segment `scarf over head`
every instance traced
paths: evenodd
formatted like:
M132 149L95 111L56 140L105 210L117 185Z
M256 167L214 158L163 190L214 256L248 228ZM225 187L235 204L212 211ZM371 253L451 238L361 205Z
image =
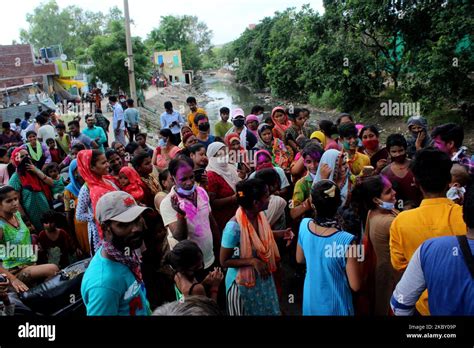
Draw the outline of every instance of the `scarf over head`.
M131 167L122 167L119 172L119 175L122 174L126 176L129 180L129 184L125 187L121 187L122 190L132 195L135 200L139 202L143 201L145 193L143 188L144 184L140 176L136 170Z
M26 157L21 160L20 157L20 151L25 149L21 147L16 147L13 151L11 155L11 161L13 165L16 169L17 174L19 177L22 187L34 192L43 192L48 200L48 201L52 200L52 196L50 187L45 183L35 174L27 170L26 167L27 164L33 164L30 159Z
M245 120L245 125L248 126L248 123L251 122L256 121L258 125L259 123L259 121L258 116L254 115L255 114L251 114L247 116ZM256 130L254 131L249 128L249 132L250 130L258 139L258 131Z
M274 124L273 133L274 136L281 139L284 139L284 135L286 130L291 126L291 121L290 123L287 113L286 115L286 111L283 107L279 106L277 107L273 108L271 117ZM278 123L275 118L274 116L277 111L279 111L283 112L285 116L284 123L282 124Z
M274 168L274 166L272 162L272 156L270 152L266 150L260 150L256 152L254 156L254 162L256 169L256 171L259 171L263 169L270 168ZM265 155L269 158L271 162L269 163L261 164L259 165L257 161L260 156L261 158L261 155Z
M414 125L420 126L421 127L426 130L428 126L427 121L423 116L413 116L408 119L407 124L408 128L409 128Z
M315 178L313 182L313 186L322 180L321 175L321 169L325 163L331 168L331 173L328 180L334 181L334 179L338 157L340 153L339 151L332 149L326 150L323 154L319 163L318 169ZM345 182L341 190L341 195L342 205L344 205L348 196L349 192L349 188L350 172L347 166L346 178Z
M278 248L273 236L273 232L264 212L260 212L257 217L258 225L258 234L242 207L239 207L236 213L236 220L240 228L240 258L250 258L254 257L253 250L256 250L256 255L259 259L267 264L270 272L273 273L277 270L277 263L280 259ZM255 286L255 271L253 267L249 266L239 268L236 280L237 284L247 287L251 287ZM244 192L237 192L237 194L244 194Z
M78 168L77 159L75 159L70 163L69 168L69 174L70 184L66 185L66 189L70 192L76 197L80 196L79 195L80 190L82 186L77 181L74 175L74 171Z
M238 140L240 145L240 148L243 149L242 145L241 144L240 136L236 133L231 133L225 136L225 143L229 149L231 147L231 143L235 140Z
M77 154L78 169L80 174L86 183L89 190L93 211L95 216L96 206L100 198L105 194L112 191L117 191L116 187L112 183L97 175L91 171L92 150L82 150Z
M205 171L211 171L223 178L234 191L236 190L236 184L240 181L240 177L238 175L237 170L234 165L229 164L227 159L224 157L214 157L221 149L226 147L224 143L218 142L214 142L208 146L207 152L206 154L208 158L208 164Z
M325 148L327 144L326 135L321 131L316 131L311 134L310 139L316 139L320 141L323 148L323 149Z

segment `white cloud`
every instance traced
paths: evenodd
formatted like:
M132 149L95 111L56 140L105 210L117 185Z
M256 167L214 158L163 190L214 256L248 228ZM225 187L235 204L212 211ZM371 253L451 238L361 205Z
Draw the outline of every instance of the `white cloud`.
M189 0L164 1L136 0L129 0L130 15L135 24L131 28L133 36L140 36L144 38L155 27L159 25L160 16L167 15L196 15L200 20L205 22L214 34L212 40L213 44L222 44L236 39L245 29L250 24L256 24L266 16L272 16L275 11L282 11L289 7L295 7L299 8L304 4L309 3L313 9L321 13L325 12L321 0L240 0L236 1L226 0L205 0L201 1ZM4 10L4 15L2 19L2 32L0 36L0 44L11 44L12 40L19 40L19 33L20 29L29 27L26 21L26 14L31 12L40 2L33 0L22 0L16 2L14 6ZM75 5L87 10L107 12L113 5L123 9L123 0L83 0L79 1L69 0L57 0L58 5L62 8L71 5Z

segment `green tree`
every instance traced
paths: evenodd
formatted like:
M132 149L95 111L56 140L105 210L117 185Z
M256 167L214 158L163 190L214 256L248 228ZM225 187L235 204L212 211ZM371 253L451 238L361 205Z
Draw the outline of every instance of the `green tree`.
M98 79L109 84L112 90L116 92L120 89L128 91L129 86L128 69L124 64L127 57L126 48L124 20L110 20L104 35L94 38L93 42L88 51L94 65L89 71L92 75L94 80ZM149 81L151 65L149 57L150 53L139 37L133 37L132 42L134 57L135 76L137 81L137 88L144 88L144 81Z
M147 46L152 50L181 50L183 63L183 68L196 70L200 69L202 65L202 54L207 54L212 47L211 42L212 32L205 23L199 21L196 16L169 16L161 16L160 26L152 30L149 34L146 41Z
M26 19L29 25L29 29L22 29L20 32L20 38L22 42L31 44L37 49L48 46L61 44L64 52L70 59L83 58L78 60L84 60L84 50L91 44L94 37L101 35L104 30L107 18L100 12L85 11L77 6L69 6L63 9L59 8L55 0L51 0L48 2L40 5L34 9L32 13L27 14Z

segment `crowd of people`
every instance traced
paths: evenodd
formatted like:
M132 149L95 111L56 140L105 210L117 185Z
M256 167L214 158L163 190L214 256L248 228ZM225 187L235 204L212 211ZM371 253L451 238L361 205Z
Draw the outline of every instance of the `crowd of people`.
M50 278L75 261L91 258L80 287L87 315L200 315L263 316L285 315L284 279L304 278L301 294L293 294L302 307L302 315L474 315L474 189L470 187L474 174L474 165L465 148L463 127L450 123L431 128L423 116L413 116L407 121L407 134L389 134L383 144L378 127L356 123L351 114L341 114L335 122L320 119L316 128L308 109L275 107L268 116L262 106L255 106L247 116L242 108L220 108L220 120L212 132L208 115L194 97L188 97L189 115L180 115L169 101L164 104L158 146L152 149L147 143L148 135L139 131L140 114L129 99L126 111L114 96L108 97L113 109L112 132L115 141L109 145L109 122L99 109L84 118L86 126L81 132L80 119L64 124L54 111L42 111L31 123L29 114L14 124L4 123L0 143L0 246L35 246L38 253L19 256L0 255L0 314L13 314L8 292L21 293Z

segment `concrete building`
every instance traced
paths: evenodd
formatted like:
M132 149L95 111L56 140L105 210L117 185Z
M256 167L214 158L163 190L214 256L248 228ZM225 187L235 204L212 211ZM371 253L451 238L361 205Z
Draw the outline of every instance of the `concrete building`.
M181 50L175 50L173 51L168 51L154 52L153 59L153 64L158 68L158 73L168 81L168 83L174 83L178 82L188 84L192 84L193 74L192 70L183 70L181 55Z
M58 67L54 62L42 60L36 57L32 48L28 43L23 45L0 45L0 88L5 88L36 83L41 86L44 91L52 92L52 77L59 74Z

